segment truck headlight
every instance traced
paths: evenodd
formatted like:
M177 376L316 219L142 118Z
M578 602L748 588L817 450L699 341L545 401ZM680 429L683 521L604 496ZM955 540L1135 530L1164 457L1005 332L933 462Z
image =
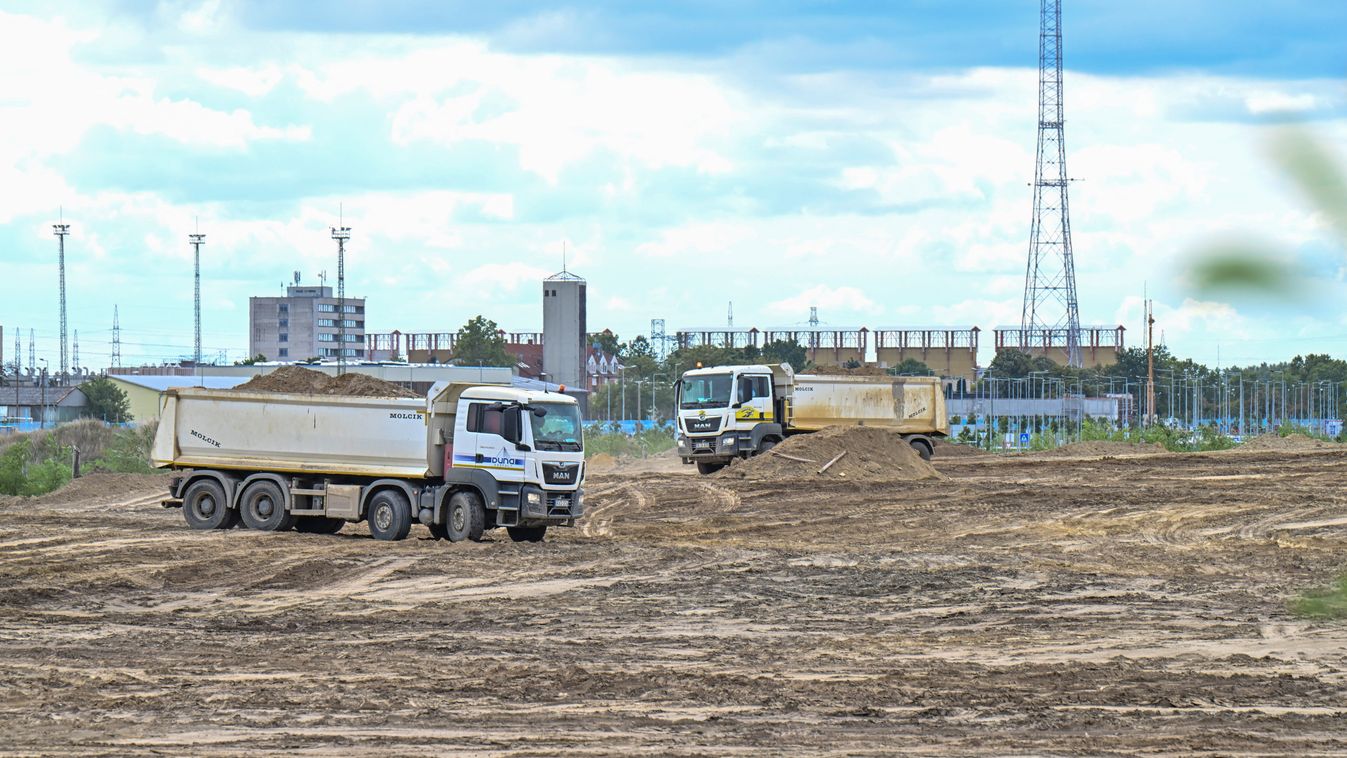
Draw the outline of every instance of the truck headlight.
M738 438L731 436L729 437L722 438L721 443L722 446L733 446L736 442Z
M540 505L542 502L542 493L531 491L526 494L526 500L529 505Z

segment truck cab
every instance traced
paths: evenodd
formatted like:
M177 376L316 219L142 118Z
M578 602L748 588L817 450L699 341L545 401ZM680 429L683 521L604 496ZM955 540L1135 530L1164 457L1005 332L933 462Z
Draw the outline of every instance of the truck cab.
M678 416L678 452L685 463L696 463L701 473L711 473L733 460L764 452L782 440L787 432L794 375L790 364L759 365L700 368L686 372L677 386Z
M499 496L492 521L498 526L535 527L571 522L580 511L580 487L583 463L583 440L579 408L573 398L560 394L490 386L467 389L459 398L452 436L445 448L445 482L454 482L465 472L482 471L494 478Z

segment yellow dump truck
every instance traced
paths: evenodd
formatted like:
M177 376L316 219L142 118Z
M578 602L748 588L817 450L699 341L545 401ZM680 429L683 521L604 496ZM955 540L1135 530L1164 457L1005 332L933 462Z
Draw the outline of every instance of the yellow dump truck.
M847 376L794 374L790 364L721 366L695 369L684 373L677 386L678 416L678 451L685 464L696 464L702 474L712 473L736 458L745 458L765 452L789 435L815 431L833 425L863 425L891 429L905 439L927 461L934 454L934 438L947 436L949 429L944 395L939 379L931 377Z

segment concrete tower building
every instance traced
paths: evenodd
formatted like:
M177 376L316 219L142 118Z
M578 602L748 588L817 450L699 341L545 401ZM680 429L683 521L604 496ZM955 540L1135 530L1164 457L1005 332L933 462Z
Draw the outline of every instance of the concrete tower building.
M588 387L586 374L586 281L582 278L564 270L544 280L543 367L549 381L582 390Z

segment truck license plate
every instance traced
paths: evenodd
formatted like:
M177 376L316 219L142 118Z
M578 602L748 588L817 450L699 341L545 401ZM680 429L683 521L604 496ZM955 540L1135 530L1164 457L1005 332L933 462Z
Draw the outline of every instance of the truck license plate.
M695 449L705 449L710 447L710 441L697 441L693 443Z
M563 509L570 510L571 500L568 498L558 498L556 501L556 507Z

